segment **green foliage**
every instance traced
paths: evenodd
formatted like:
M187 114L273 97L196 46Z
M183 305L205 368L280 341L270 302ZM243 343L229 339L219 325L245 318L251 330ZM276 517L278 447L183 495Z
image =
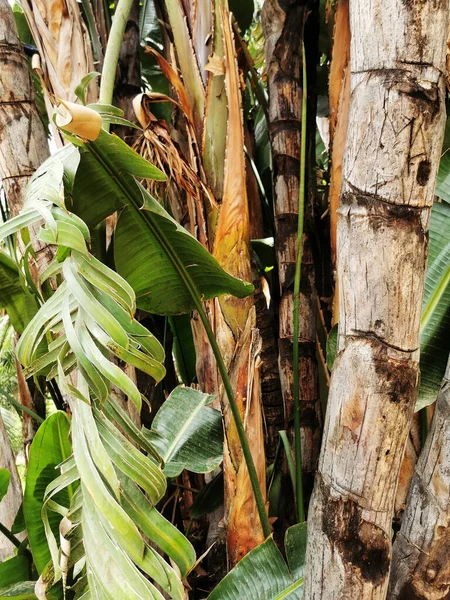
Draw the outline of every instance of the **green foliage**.
M332 371L337 352L338 334L338 324L335 324L331 329L328 334L326 342L326 356L327 366L330 372Z
M170 395L155 416L149 438L157 449L164 460L165 464L164 474L168 477L174 477L180 474L184 468L197 473L205 473L213 470L222 462L223 442L221 412L206 405L213 400L212 396L190 388L182 387L177 387Z
M44 526L41 514L45 492L48 485L54 480L58 473L57 469L59 465L71 455L72 450L69 438L69 421L66 414L62 412L58 412L49 417L40 427L30 447L29 461L27 471L23 505L23 509L30 547L33 556L33 560L38 572L41 573L50 559L50 553L46 539ZM69 506L70 496L67 491L61 493L57 498L58 504ZM54 512L50 522L52 528L56 533L61 516Z
M4 252L0 250L0 287L1 291L0 300L0 307L5 309L12 325L18 333L22 333L28 323L37 311L38 306L35 298L25 286L24 279L14 261Z
M0 600L36 600L36 597L34 593L35 581L21 581L12 585L0 588Z
M428 261L425 282L425 287L422 316L420 365L421 377L418 402L416 408L418 410L434 402L437 396L445 370L450 347L450 238L448 234L450 227L450 204L446 202L435 202L431 213L428 254Z
M173 335L173 354L175 359L177 370L183 384L190 386L196 379L196 354L191 325L190 314L169 317L168 321Z
M291 600L303 598L303 578L302 571L304 564L304 550L306 542L306 527L303 523L288 529L286 548L289 566L285 562L279 550L271 537L247 554L227 576L222 580L208 597L208 600L240 600L244 598L248 600L279 600L287 598ZM297 546L300 542L300 552Z
M79 143L82 152L69 144L43 164L31 180L24 212L0 227L0 237L11 234L43 218L39 239L57 246L55 258L41 279L63 275L65 279L29 322L16 349L27 376L40 375L57 378L62 393L70 399L73 454L71 458L68 417L59 411L42 424L31 446L23 509L35 566L41 575L40 584L51 594L59 580L65 582L68 569L79 575L77 587L88 590L92 598L163 598L155 583L172 598L182 600L184 593L180 575L146 542L145 535L174 561L183 577L193 567L196 555L189 541L154 508L166 492L166 474L178 474L185 466L202 473L219 465L222 452L222 429L220 413L205 405L212 398L189 388L177 388L156 416L152 433L146 439L109 395L112 383L140 408L141 396L132 380L109 359L109 353L160 380L164 375L162 346L134 317L136 305L135 291L123 278L89 254L90 232L83 219L66 209L66 202L74 196L78 207L97 204L97 212L90 212L90 224L118 207L144 225L145 242L156 250L152 277L148 278L146 294L167 313L187 312L204 298L223 293L249 294L253 287L226 274L207 251L171 218L138 184L134 177L162 177L160 172L115 137L104 132L96 143ZM66 562L61 562L60 538L73 542L73 552ZM134 241L139 231L134 231L127 245L128 258L137 262ZM76 388L66 377L76 368ZM147 456L132 444L128 437L147 451ZM93 169L82 172L84 158ZM106 187L115 194L102 196ZM86 182L86 172L96 178ZM91 202L98 192L99 202ZM166 300L159 289L162 283Z

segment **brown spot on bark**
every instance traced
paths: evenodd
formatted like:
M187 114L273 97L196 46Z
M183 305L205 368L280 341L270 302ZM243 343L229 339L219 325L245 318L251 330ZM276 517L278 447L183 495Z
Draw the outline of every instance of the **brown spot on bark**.
M419 185L424 186L425 186L429 179L431 171L431 163L427 160L423 161L421 161L418 167L417 176L417 181Z
M382 358L381 360L375 360L374 364L377 375L385 388L384 392L390 397L391 402L396 403L403 403L408 406L416 396L418 380L418 368L416 364L405 363L391 359Z
M363 519L361 515L361 509L353 499L331 501L324 507L322 528L330 542L342 557L344 564L349 563L353 569L358 569L362 578L376 586L384 583L389 572L391 545L388 535L379 527ZM324 491L324 498L330 495Z

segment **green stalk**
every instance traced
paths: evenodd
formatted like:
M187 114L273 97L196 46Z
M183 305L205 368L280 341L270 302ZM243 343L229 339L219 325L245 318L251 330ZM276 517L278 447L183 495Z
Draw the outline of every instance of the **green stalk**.
M218 345L198 294L194 299L196 307L203 324L214 354L231 410L240 442L250 479L264 536L266 538L270 535L271 531L262 491L259 483L255 466L246 434L229 376Z
M135 194L135 189L130 187L127 177L116 177L114 171L109 165L108 158L95 143L89 142L88 147L95 157L121 188L138 215L143 219L173 265L191 297L202 322L215 357L229 403L242 449L245 462L247 467L264 536L267 538L271 533L269 521L262 492L248 441L231 382L216 339L204 309L200 294L195 284L179 258L171 249L169 244L154 223L150 212L141 209L142 203L142 196Z
M287 432L285 430L281 430L279 433L281 439L284 447L286 458L287 463L291 479L294 495L295 497L296 489L296 477L294 461L293 461L290 444L287 436Z
M293 334L293 394L294 416L294 426L296 485L296 501L297 515L299 523L304 522L305 518L303 499L302 468L300 415L299 382L299 301L303 245L302 240L304 225L305 181L306 147L306 115L307 93L306 68L306 61L304 44L302 44L303 82L300 161L300 178L298 212L298 223L296 253L296 264L294 284Z
M134 0L119 0L114 15L104 59L100 88L99 101L102 104L112 104L115 79L120 50L126 26L132 6ZM104 124L105 129L108 124Z
M0 533L2 533L15 547L19 548L21 544L21 542L4 526L1 522L0 525Z

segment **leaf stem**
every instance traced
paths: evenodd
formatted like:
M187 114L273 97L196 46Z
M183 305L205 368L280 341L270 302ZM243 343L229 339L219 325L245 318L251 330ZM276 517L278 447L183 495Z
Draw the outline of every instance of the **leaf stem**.
M133 2L133 0L119 0L114 14L111 28L105 53L100 87L99 100L100 104L111 104L113 99L114 85L120 50L126 26ZM108 125L104 123L104 128Z
M302 43L303 86L302 105L300 162L300 178L298 212L298 224L296 250L296 264L294 284L293 333L293 394L294 416L294 428L296 483L296 501L297 515L299 523L304 522L305 518L303 499L302 468L300 413L299 382L299 301L303 244L305 189L306 140L306 119L307 91L306 68L306 60L304 43Z
M210 324L200 300L195 298L196 307L211 345L222 380L232 413L245 461L248 471L263 532L265 538L271 535L270 526L263 496L247 437L245 431L244 426L235 397L225 364L216 339Z
M0 525L0 533L2 533L16 548L20 548L21 543L1 522Z

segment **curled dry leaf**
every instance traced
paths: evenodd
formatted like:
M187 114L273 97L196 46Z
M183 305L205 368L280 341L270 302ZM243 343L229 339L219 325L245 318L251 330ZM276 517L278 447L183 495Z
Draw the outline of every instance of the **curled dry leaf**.
M93 141L97 139L100 133L102 126L102 119L100 114L91 108L70 102L61 100L57 107L57 112L55 120L58 127L87 140Z

